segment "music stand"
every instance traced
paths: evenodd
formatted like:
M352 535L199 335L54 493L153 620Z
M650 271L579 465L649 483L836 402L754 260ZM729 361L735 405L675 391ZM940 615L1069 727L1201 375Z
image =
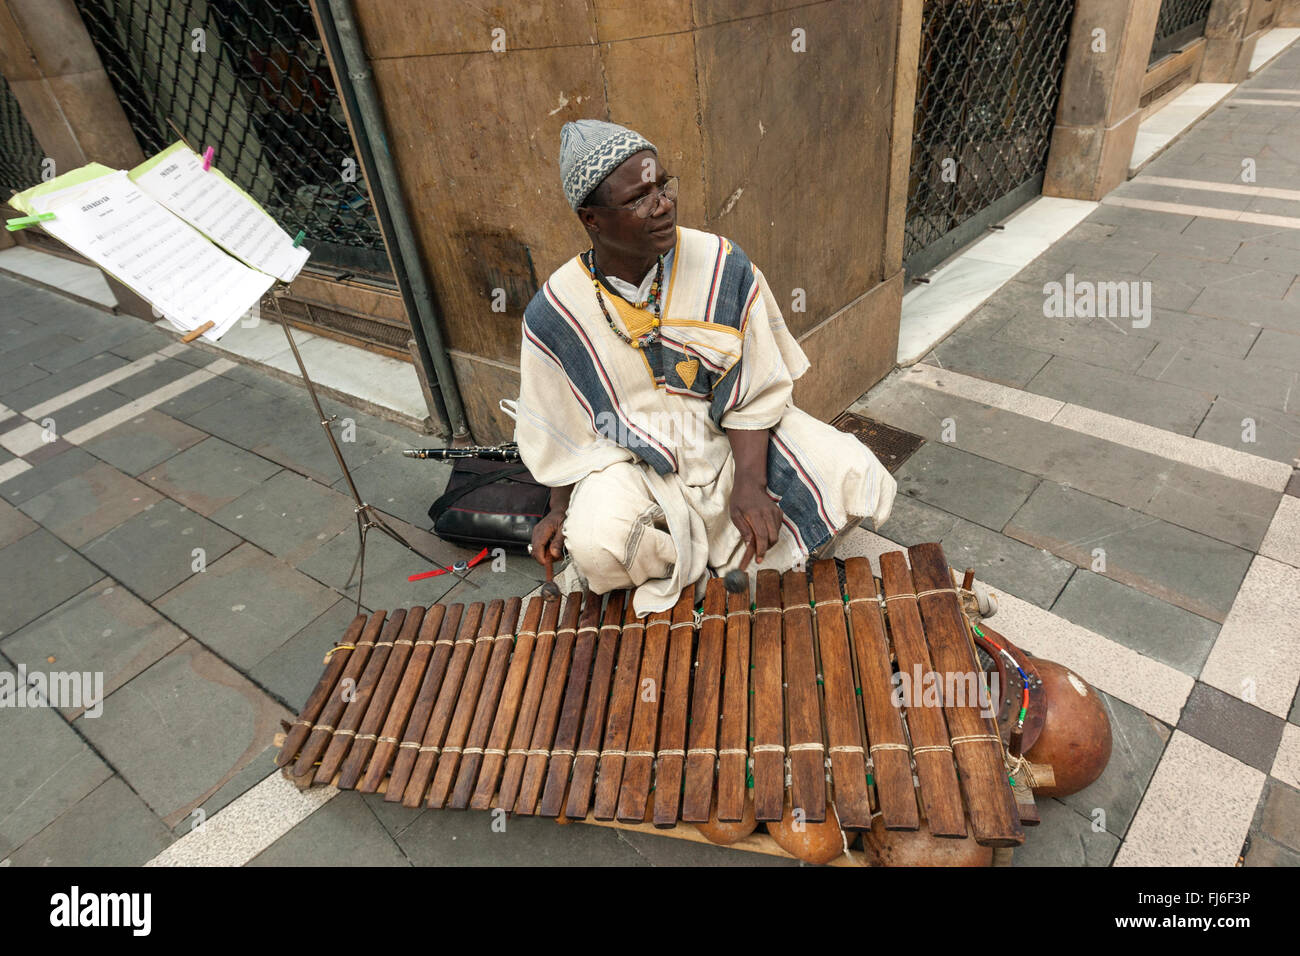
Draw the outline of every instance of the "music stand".
M378 530L422 559L442 568L458 579L477 587L476 583L468 579L468 571L460 575L455 567L446 567L417 549L386 521L382 513L361 498L331 427L338 416L326 416L297 346L290 325L281 309L280 298L289 292L289 284L278 279L271 291L271 300L287 339L306 388L354 502L359 544L352 570L344 586L345 591L355 575L358 579L357 608L360 613L364 574L366 536L371 527Z

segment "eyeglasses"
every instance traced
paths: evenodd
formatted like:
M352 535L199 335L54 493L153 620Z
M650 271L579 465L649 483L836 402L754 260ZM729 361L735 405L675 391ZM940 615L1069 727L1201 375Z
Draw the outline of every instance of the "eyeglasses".
M609 206L588 203L584 205L599 208L618 209L631 211L640 219L648 219L658 207L660 196L671 202L676 202L678 194L679 177L673 176L666 180L662 187L656 187L644 196L632 203L616 206Z

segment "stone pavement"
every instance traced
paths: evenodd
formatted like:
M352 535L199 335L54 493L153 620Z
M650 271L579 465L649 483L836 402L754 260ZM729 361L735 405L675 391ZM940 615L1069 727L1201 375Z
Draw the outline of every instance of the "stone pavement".
M940 539L954 566L970 566L1004 594L998 627L1029 650L1073 666L1103 694L1115 733L1114 757L1102 779L1080 794L1042 803L1043 822L1015 855L1017 864L1205 863L1300 864L1300 645L1300 485L1290 469L1300 450L1300 155L1300 47L1276 60L1004 287L919 365L893 374L854 407L928 440L902 468L896 512L878 534L857 533L846 554ZM517 818L499 840L487 815L410 811L368 796L319 789L300 796L272 772L272 734L298 710L353 613L355 590L344 587L356 551L352 505L304 391L126 317L112 316L12 280L0 279L0 580L4 581L0 670L103 672L105 701L98 717L80 701L0 712L0 861L11 865L206 862L280 864L792 865L787 860L608 829ZM470 555L421 531L447 466L401 458L400 448L429 443L426 437L328 401L327 410L356 426L343 448L363 493L442 563ZM523 595L537 585L536 564L512 557L502 573L476 568L474 586L405 580L426 565L384 536L370 536L364 598L367 609ZM1045 317L1044 283L1150 282L1150 325L1137 313ZM1255 180L1242 182L1243 160L1254 160ZM1232 101L1273 97L1277 107Z
M1087 218L1006 284L915 367L897 371L854 406L861 412L929 439L899 471L900 498L881 535L902 544L938 539L954 566L973 565L981 578L1068 623L1075 647L1089 631L1100 653L1068 662L1106 694L1116 735L1113 762L1095 786L1049 805L1017 862L1103 863L1231 863L1244 846L1246 865L1300 864L1300 610L1300 480L1292 470L1300 454L1300 49L1293 47L1237 90L1138 175L1106 197ZM1024 647L1059 660L1071 652L1048 635L1005 631ZM1138 666L1178 691L1178 709L1125 676ZM1053 310L1051 282L1075 291L1073 313ZM1091 827L1098 807L1105 812L1104 835ZM1124 284L1129 308L1106 283ZM1099 292L1092 310L1079 296Z

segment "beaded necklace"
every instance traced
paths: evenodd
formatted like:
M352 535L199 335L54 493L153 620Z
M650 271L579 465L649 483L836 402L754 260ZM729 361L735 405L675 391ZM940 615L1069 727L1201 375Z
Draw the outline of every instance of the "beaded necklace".
M658 258L655 276L645 303L645 307L653 306L651 329L648 333L633 339L618 328L605 303L601 290L594 259L594 248L586 253L585 263L589 270L598 303L609 327L623 341L635 349L643 349L659 340L660 334L662 303L660 292L664 269L664 258L661 253Z

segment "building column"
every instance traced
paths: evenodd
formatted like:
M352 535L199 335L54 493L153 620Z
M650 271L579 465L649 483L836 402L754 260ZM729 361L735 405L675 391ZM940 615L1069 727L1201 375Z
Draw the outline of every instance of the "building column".
M1238 83L1247 77L1256 42L1263 31L1259 26L1261 19L1271 19L1279 0L1213 0L1206 23L1206 50L1199 78L1201 82Z
M1126 179L1140 118L1139 102L1161 0L1077 0L1072 23L1061 90L1042 191L1044 195L1089 200L1099 199Z

